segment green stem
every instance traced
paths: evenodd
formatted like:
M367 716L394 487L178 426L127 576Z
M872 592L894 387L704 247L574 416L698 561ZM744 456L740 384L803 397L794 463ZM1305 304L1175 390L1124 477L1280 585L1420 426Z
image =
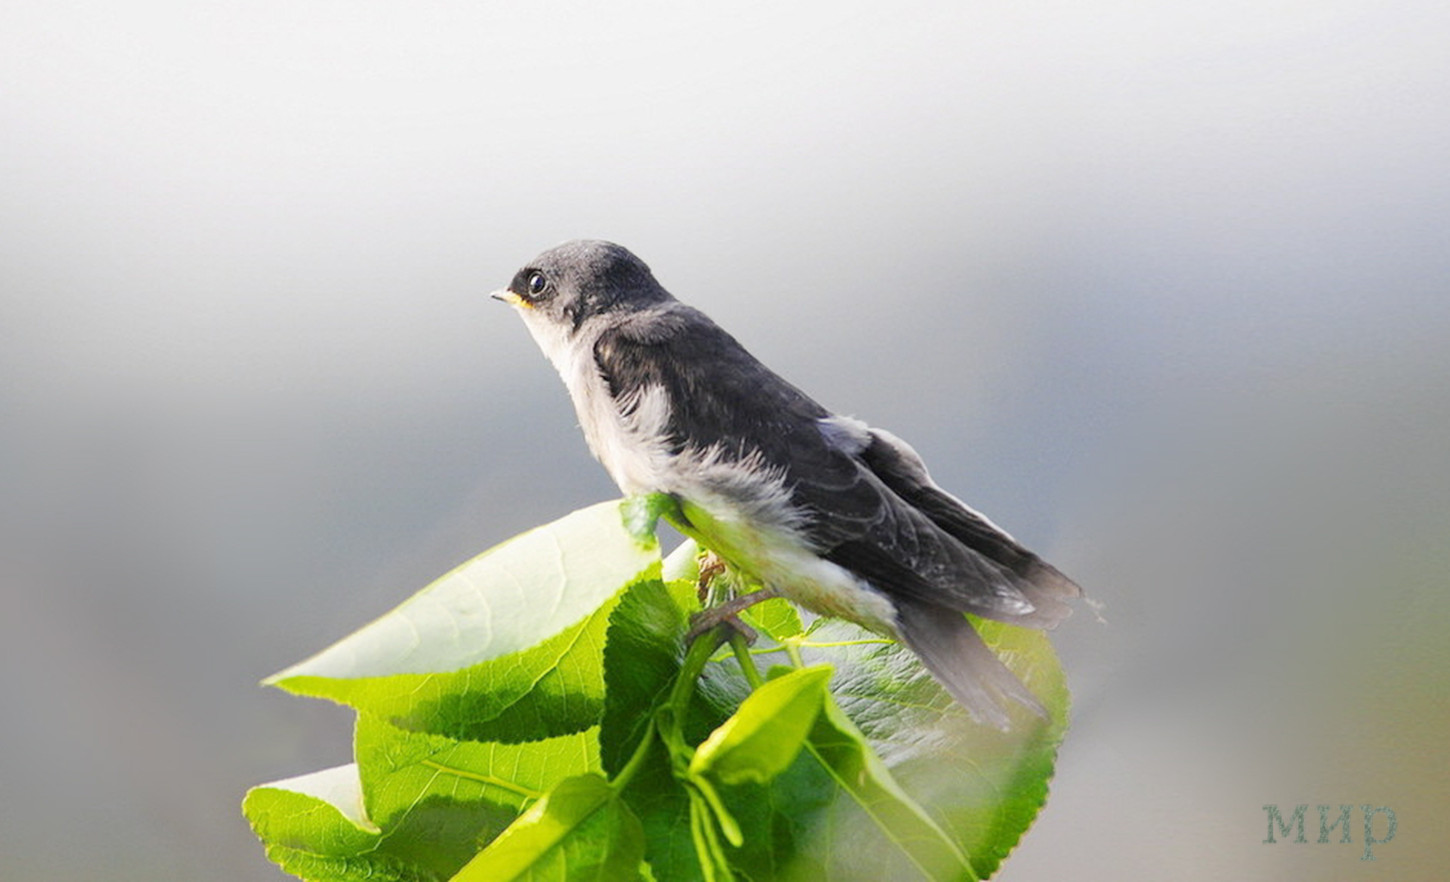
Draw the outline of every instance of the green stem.
M804 662L800 650L800 640L793 638L784 641L784 647L794 667L799 668L804 667Z
M657 724L652 719L648 724L645 732L630 759L610 783L616 794L624 790L643 765L653 745L656 734Z
M799 641L799 645L814 648L832 648L865 645L888 645L896 642L885 638L869 638L865 639L822 642L806 640Z
M682 720L698 679L708 661L723 641L722 626L718 626L698 636L689 646L667 703L669 707L675 709L677 718Z
M714 786L704 775L692 776L689 783L699 792L728 842L733 846L740 847L744 841L738 822L725 806Z
M702 792L697 787L687 786L686 790L690 800L690 818L697 858L706 882L732 882L735 878L713 822L711 810Z
M752 689L758 689L764 681L755 665L745 636L738 631L733 631L730 638L730 645L736 659Z
M722 630L718 627L700 635L689 645L668 697L655 711L655 727L668 752L671 764L677 774L683 774L694 754L694 748L685 741L683 730L693 692L706 664L723 641Z
M617 793L626 787L645 762L656 736L662 740L671 755L672 763L687 762L689 749L684 742L682 729L695 686L706 664L723 640L720 627L698 636L689 646L667 700L660 706L630 758L611 783Z

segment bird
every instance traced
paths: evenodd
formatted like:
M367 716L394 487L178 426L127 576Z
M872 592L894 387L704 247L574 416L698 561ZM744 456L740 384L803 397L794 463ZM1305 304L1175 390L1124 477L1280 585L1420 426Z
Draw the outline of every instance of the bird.
M666 493L678 503L682 531L765 587L752 597L780 595L820 615L839 617L905 644L952 697L977 721L1010 730L1009 701L1046 718L1043 705L985 644L966 614L1031 628L1051 629L1068 616L1081 587L985 517L934 483L919 453L895 434L827 409L764 365L704 313L674 298L641 259L621 245L599 240L572 240L545 251L518 270L506 287L490 295L512 306L567 388L589 449L624 494Z

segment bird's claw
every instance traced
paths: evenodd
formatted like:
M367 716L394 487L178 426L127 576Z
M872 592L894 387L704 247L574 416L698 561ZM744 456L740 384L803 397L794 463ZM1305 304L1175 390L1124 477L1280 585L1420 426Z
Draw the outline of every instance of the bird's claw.
M740 633L748 643L753 645L759 636L757 631L740 620L735 613L726 611L724 606L704 610L691 617L691 625L686 634L686 643L692 642L703 634L722 626Z
M687 635L687 640L692 640L701 634L719 625L727 625L740 633L752 644L758 637L757 632L739 620L738 614L753 605L780 596L774 589L767 588L734 597L728 601L706 609L692 617L692 623Z

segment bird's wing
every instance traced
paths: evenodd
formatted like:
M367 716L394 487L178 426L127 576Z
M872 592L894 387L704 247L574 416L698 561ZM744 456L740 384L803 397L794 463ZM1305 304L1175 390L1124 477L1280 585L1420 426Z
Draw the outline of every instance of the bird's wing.
M823 445L798 444L786 471L795 502L813 513L806 532L827 559L857 573L888 594L1030 627L1052 628L1071 611L1063 599L1080 594L1078 587L990 522L933 483L920 459L910 447L885 431L870 429L852 420L830 417L816 423Z
M960 542L921 511L890 489L862 460L838 452L825 463L802 464L798 459L788 472L793 500L812 514L805 531L827 559L863 577L882 592L897 598L1016 623L1028 623L1036 610L1009 570Z

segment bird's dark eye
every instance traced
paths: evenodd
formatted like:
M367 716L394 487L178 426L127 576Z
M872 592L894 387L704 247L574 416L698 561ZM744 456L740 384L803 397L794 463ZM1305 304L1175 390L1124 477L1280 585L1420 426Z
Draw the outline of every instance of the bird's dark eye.
M542 293L547 285L547 281L542 273L534 272L528 278L527 283L528 293L530 297L536 297Z

